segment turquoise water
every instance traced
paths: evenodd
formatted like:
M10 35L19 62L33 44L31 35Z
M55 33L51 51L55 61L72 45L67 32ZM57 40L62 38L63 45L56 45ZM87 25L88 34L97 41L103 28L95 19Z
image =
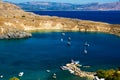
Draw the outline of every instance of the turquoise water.
M120 37L115 36L113 35L101 33L93 33L73 32L65 32L66 35L64 36L61 35L61 32L48 32L44 33L33 33L33 37L27 39L11 40L0 40L0 74L4 75L4 76L3 80L7 80L10 77L17 76L19 72L23 71L25 73L23 77L21 77L21 80L53 80L52 78L52 74L55 73L57 74L57 80L85 80L73 75L66 71L62 71L60 68L61 65L65 65L66 63L70 62L71 59L78 60L79 60L82 65L88 65L92 67L88 68L82 68L82 70L90 71L94 71L98 69L107 69L119 67L120 65L119 58L120 60ZM86 54L84 54L84 43L87 41L90 45L90 47L88 47L88 53ZM69 46L67 45L68 37L71 37L71 46ZM51 70L50 74L46 72L47 68L49 70ZM63 38L63 42L60 41L61 38Z

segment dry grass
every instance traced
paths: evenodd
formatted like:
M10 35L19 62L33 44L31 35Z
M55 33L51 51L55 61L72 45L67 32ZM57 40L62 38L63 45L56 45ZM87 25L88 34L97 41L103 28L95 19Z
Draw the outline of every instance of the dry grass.
M1 26L6 30L5 32L9 29L15 29L15 28L20 30L24 30L24 27L37 28L46 29L46 26L48 26L52 31L53 27L56 27L57 24L61 24L61 26L64 26L60 29L63 30L73 30L71 29L78 30L95 31L108 32L114 34L114 33L120 35L120 25L113 25L105 23L100 22L96 22L83 20L78 20L66 18L61 18L54 16L55 17L45 16L40 16L32 13L26 12L25 12L18 7L12 4L6 3L2 4L0 4L0 26ZM9 23L13 25L9 26L11 25L6 25L3 23ZM78 26L77 27L77 28L74 27ZM111 30L108 29L111 28ZM46 24L47 22L47 25Z

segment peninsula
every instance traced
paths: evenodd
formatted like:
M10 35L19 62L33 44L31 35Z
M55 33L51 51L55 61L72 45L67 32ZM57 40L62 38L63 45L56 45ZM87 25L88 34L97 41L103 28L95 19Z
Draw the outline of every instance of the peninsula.
M54 17L48 16L43 16L35 14L30 12L26 12L24 11L19 7L13 4L4 2L0 2L0 39L2 39L23 38L32 36L31 31L34 31L49 30L53 31L51 30L72 31L80 31L87 32L85 31L92 32L103 32L120 36L120 25L118 24L110 24L101 22L97 22L85 20L72 19L68 18L64 18L53 16Z

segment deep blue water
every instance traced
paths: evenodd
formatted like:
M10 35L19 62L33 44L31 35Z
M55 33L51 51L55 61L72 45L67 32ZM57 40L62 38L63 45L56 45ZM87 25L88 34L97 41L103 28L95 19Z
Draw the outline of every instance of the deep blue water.
M56 16L69 18L73 18L87 20L91 20L96 21L105 22L113 24L120 24L120 11L31 11L37 14L44 15Z
M70 72L60 70L60 65L64 65L70 61L71 59L78 60L79 60L82 65L88 65L92 67L88 68L82 68L82 70L91 71L95 71L99 69L105 69L116 68L120 66L120 61L119 63L120 55L120 49L119 51L120 45L120 37L113 35L102 33L94 33L74 32L65 32L66 35L64 36L61 35L61 32L46 32L44 33L40 32L36 32L35 34L34 32L32 37L27 39L9 40L0 40L0 75L4 75L4 76L3 80L9 80L7 79L14 76L18 76L18 73L22 71L25 73L23 77L19 77L23 80L53 80L52 78L52 74L55 73L57 74L57 80L85 80L87 79L82 79L69 73ZM91 20L93 19L98 21L102 21L112 23L120 23L120 18L118 14L119 12L110 12L112 13L106 12L95 12L95 14L92 14L93 12L89 12L93 16L97 15L94 18L86 15L87 14L88 13L84 12L77 13L71 12L76 15L70 15L71 13L66 12L63 14L59 14L62 12L56 12L56 14L52 12L41 12L38 14L46 15L44 14L49 15L54 16L52 15L64 17L76 18L76 17L80 19L79 14L81 13L85 16L87 17L83 17L84 19L86 18ZM88 47L88 54L84 54L84 43L87 41L90 45L90 47ZM111 19L106 19L107 15L103 18L99 17L103 15L103 14L109 14L107 13L111 14L113 13L117 15L111 16L113 15L109 16L114 18ZM68 37L71 37L71 46L67 46ZM46 72L47 69L51 70L50 74ZM62 37L64 40L62 43L60 40ZM100 14L98 17L97 14Z
M119 60L120 58L120 49L119 51L120 45L120 37L119 37L112 35L101 33L92 33L72 32L66 32L66 35L62 37L61 35L61 32L50 32L46 33L34 33L32 37L28 39L14 40L0 40L0 74L4 74L5 80L9 77L16 76L20 71L24 71L26 73L25 74L22 78L22 80L39 80L40 77L40 80L52 80L51 75L55 72L57 75L57 80L83 80L85 79L81 79L72 75L67 72L61 71L60 68L61 65L64 65L72 59L77 60L79 60L82 65L88 65L92 67L90 68L81 68L84 70L90 71L94 71L98 69L106 69L115 68L119 66L120 66ZM86 41L90 44L90 47L88 47L88 54L84 54L83 49L84 51L84 46L83 46ZM71 46L69 46L67 45L68 37L71 37ZM47 73L46 71L47 69L51 70L51 73ZM60 40L62 38L65 40L62 43Z

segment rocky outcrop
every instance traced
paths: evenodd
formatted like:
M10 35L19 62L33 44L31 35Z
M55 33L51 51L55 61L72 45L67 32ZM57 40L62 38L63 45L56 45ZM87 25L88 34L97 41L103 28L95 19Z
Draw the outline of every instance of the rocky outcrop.
M31 34L24 31L11 31L9 32L5 33L7 34L2 34L0 35L0 39L14 39L27 38L33 36Z
M67 63L66 65L61 67L62 70L67 70L71 73L78 76L83 77L89 78L87 79L89 80L93 80L95 76L93 76L97 73L93 72L89 72L83 71L80 69L80 64L77 62L72 60L72 62L71 63ZM81 66L82 68L82 65Z
M16 39L23 38L27 38L32 36L31 33L26 32L20 29L14 28L13 27L11 28L8 26L3 26L5 27L1 27L0 32L1 30L0 39Z
M74 74L81 77L86 77L92 80L94 79L94 77L95 73L93 72L87 72L83 71L74 64L68 63L67 65L66 63L66 68L67 66L70 70L74 71Z
M61 30L68 31L66 30L73 31L82 31L86 32L84 31L95 32L103 32L113 34L120 36L120 25L114 25L106 23L98 22L89 21L85 20L72 19L66 18L62 18L54 16L55 17L46 16L42 16L34 14L35 13L26 12L22 10L18 7L12 4L8 3L0 3L0 9L3 11L0 11L0 34L2 38L20 38L27 37L31 36L30 31L34 31L49 30Z

